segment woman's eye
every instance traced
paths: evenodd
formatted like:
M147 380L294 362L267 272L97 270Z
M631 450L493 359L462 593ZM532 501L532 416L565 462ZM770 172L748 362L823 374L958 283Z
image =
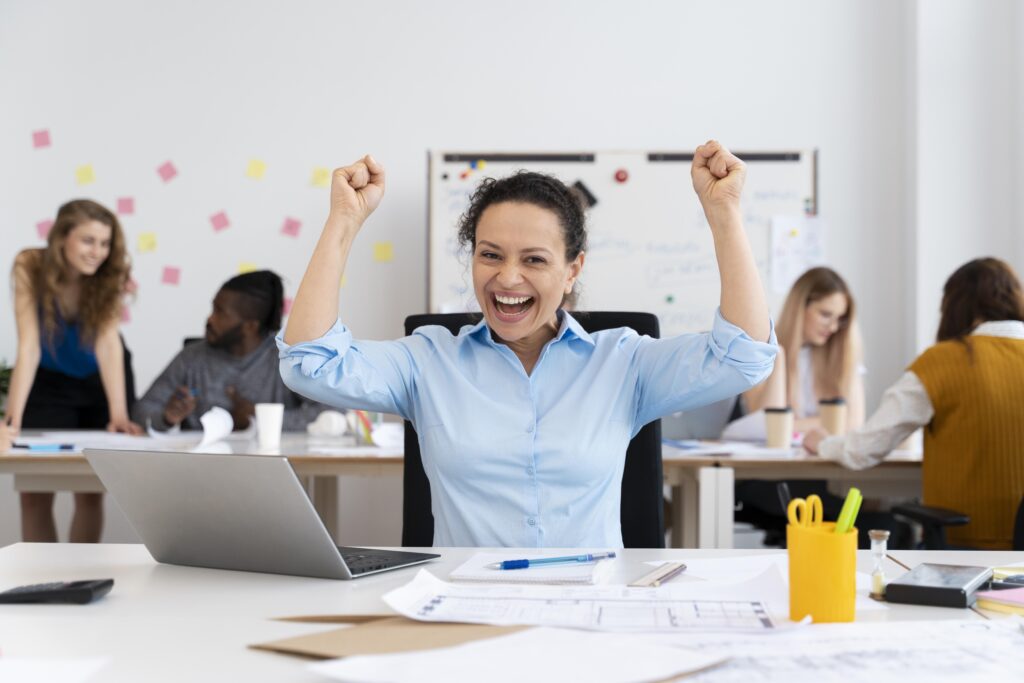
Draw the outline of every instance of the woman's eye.
M543 258L539 257L528 257L526 262L533 264L544 264L545 262Z
M492 252L482 252L481 255L482 258L490 260L497 259L498 255Z

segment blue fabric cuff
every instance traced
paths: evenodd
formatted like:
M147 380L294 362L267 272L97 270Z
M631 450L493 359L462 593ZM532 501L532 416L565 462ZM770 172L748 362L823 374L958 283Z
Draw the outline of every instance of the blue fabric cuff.
M326 333L317 339L292 345L287 344L283 338L283 328L275 338L279 351L279 357L282 362L287 361L303 376L315 379L333 370L339 363L351 346L353 338L347 327L338 319Z
M722 315L720 309L716 309L709 345L714 355L722 362L737 367L752 376L764 374L761 380L771 372L777 352L778 345L773 322L769 317L770 332L768 342L760 342L753 339L743 330L725 319Z

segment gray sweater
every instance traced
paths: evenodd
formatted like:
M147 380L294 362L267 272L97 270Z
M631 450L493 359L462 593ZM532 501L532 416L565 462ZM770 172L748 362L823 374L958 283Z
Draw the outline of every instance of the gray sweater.
M284 431L301 431L322 411L329 407L304 398L288 389L282 381L279 370L278 352L273 335L268 335L254 351L243 357L238 357L226 351L213 348L204 341L193 342L185 347L172 361L133 408L132 415L134 420L145 427L148 419L157 430L166 430L170 428L163 418L164 408L179 386L186 386L194 391L197 401L197 409L181 423L182 429L201 429L200 417L214 405L230 411L232 404L226 393L226 387L233 386L239 395L254 403L267 402L283 403L285 407L283 425Z

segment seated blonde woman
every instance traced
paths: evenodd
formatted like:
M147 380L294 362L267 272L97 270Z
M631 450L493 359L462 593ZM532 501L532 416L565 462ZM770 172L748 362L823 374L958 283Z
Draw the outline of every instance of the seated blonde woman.
M728 427L724 437L764 439L764 409L789 407L794 411L796 432L820 428L819 401L840 398L846 403L848 428L855 428L863 423L865 411L861 338L855 322L855 304L848 285L835 271L826 267L815 267L799 277L790 290L777 323L776 331L780 347L770 379L742 394L742 406L745 416Z

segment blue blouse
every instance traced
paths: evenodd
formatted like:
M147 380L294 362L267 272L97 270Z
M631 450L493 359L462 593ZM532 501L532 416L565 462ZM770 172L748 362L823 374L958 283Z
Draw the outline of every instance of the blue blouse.
M86 345L81 340L79 323L66 321L58 312L56 319L57 327L54 333L52 344L47 340L45 332L41 331L40 345L41 349L40 366L49 370L59 372L72 377L81 379L96 374L99 370L94 348Z
M318 401L339 407L395 413L412 422L418 434L424 469L430 482L435 546L621 547L620 510L621 481L628 442L646 424L662 416L717 401L755 385L770 375L777 349L773 330L768 343L755 341L717 313L712 332L657 340L624 328L587 333L573 317L560 312L560 328L555 338L546 344L530 376L512 350L494 341L485 322L463 328L456 337L440 325L423 327L396 341L357 341L339 320L322 338L290 346L278 335L281 374L287 387Z

